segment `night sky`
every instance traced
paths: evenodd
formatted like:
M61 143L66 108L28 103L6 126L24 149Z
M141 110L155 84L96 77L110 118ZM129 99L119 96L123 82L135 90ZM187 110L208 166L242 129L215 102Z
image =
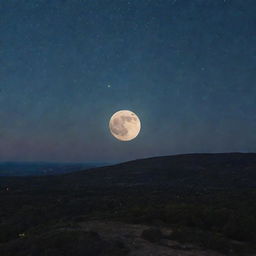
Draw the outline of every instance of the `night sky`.
M96 161L115 162L146 157L183 153L204 152L228 152L232 151L249 152L256 152L256 0L62 0L0 0L0 161ZM142 129L137 138L128 142L120 142L109 133L108 122L113 113L122 109L128 109L135 112L141 119Z

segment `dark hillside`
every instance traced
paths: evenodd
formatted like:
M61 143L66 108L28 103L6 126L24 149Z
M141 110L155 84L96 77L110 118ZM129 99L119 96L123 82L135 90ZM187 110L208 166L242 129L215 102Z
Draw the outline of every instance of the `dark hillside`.
M76 173L66 175L62 177L67 183L74 182L83 185L94 185L111 186L115 185L122 186L147 185L154 186L186 187L209 188L241 188L256 187L256 154L232 153L227 154L196 154L169 156L151 158L138 160L122 163L117 165L104 167L90 170L85 172L81 171Z
M0 177L0 256L47 255L80 255L109 255L130 255L148 255L153 252L155 256L172 255L218 255L220 254L203 251L202 247L230 255L255 255L256 233L256 154L251 154L231 153L233 154L195 154L159 157L144 159L57 176L25 177ZM167 229L172 233L166 236L162 236L160 231L154 228ZM115 226L116 230L112 235L106 230L113 230ZM130 241L137 241L140 245L135 245ZM99 221L97 230L94 220ZM97 249L102 245L103 251ZM139 226L130 226L132 223ZM116 222L122 222L116 226Z

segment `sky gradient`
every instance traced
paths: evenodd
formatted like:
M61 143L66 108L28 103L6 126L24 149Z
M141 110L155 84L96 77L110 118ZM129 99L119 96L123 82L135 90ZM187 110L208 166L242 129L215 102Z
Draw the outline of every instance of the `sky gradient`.
M250 0L94 0L1 0L0 6L0 161L99 161L110 162L162 155L199 152L228 152L233 151L256 152L256 0ZM109 133L108 122L113 113L122 109L128 109L134 112L140 117L142 128L137 138L129 142L120 142Z

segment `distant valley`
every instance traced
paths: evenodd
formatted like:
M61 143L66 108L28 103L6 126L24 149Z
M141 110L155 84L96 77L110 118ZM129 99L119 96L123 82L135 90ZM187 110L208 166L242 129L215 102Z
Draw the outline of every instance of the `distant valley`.
M57 175L71 172L75 171L84 170L102 166L107 164L104 163L98 163L94 162L84 163L64 163L42 162L0 162L0 176L32 176L53 175Z

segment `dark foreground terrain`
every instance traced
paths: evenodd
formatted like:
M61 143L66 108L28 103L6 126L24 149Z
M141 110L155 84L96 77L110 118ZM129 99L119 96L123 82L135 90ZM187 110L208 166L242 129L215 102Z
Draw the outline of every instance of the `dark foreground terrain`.
M83 255L89 256L128 255L256 255L256 154L235 154L199 154L159 157L133 161L113 166L102 167L59 176L27 177L0 177L0 256L8 256Z

